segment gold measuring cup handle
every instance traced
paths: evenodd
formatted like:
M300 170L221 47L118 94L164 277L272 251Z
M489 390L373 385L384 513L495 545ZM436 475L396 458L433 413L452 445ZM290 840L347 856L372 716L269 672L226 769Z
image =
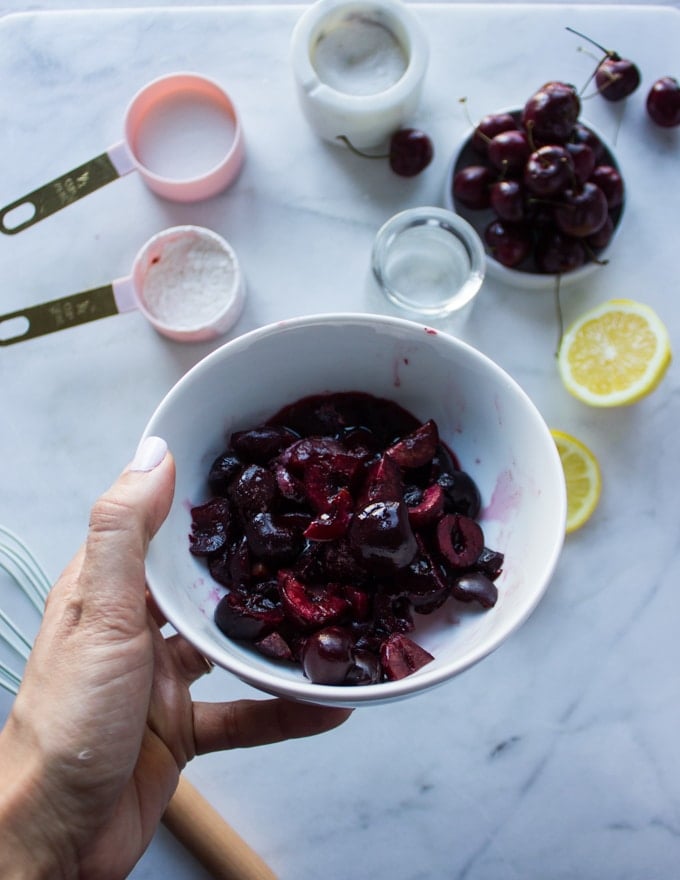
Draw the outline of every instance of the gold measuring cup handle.
M15 234L29 227L118 178L120 174L110 157L109 152L105 152L15 201L0 210L0 231L9 235ZM16 215L17 223L12 223L12 215Z

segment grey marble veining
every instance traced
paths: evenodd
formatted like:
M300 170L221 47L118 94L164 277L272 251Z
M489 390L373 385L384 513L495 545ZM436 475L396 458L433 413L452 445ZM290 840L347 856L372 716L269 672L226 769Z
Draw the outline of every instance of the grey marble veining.
M186 771L190 779L285 880L369 878L386 880L674 880L680 874L680 679L680 615L677 478L680 387L675 365L658 392L634 407L610 412L589 409L567 395L557 376L553 356L557 332L552 295L519 292L488 280L463 335L508 370L533 397L549 424L581 437L600 457L605 488L599 509L583 531L570 536L547 595L521 630L494 654L453 682L415 700L355 713L347 725L319 738L198 759ZM222 81L243 116L247 162L235 187L205 204L181 205L156 199L133 173L16 236L0 238L1 312L102 284L127 273L145 239L166 226L193 222L216 229L234 245L248 281L247 309L230 336L279 318L316 311L367 310L377 306L366 280L372 238L384 219L404 207L440 203L447 161L469 126L458 100L466 95L472 116L521 103L530 91L553 77L584 83L592 65L563 27L569 24L636 58L645 82L678 71L680 16L668 7L580 4L416 4L431 41L431 64L418 120L435 138L435 161L420 179L396 180L382 163L365 163L313 137L297 108L288 62L288 37L302 6L267 5L143 8L108 12L103 1L87 12L74 0L60 12L31 11L0 20L0 205L97 154L120 138L125 105L137 89L159 74L190 68ZM84 534L89 506L128 460L147 419L164 392L214 344L182 346L159 337L136 312L9 347L0 351L1 466L0 521L26 538L54 578ZM644 121L642 89L623 107L587 100L583 113L614 145L629 188L625 219L607 267L562 297L567 322L590 305L615 295L645 300L662 314L676 346L680 335L677 240L680 132L656 132ZM163 828L131 877L201 878L203 874ZM196 686L197 699L227 699L254 695L248 687L217 671ZM0 693L3 718L10 701Z

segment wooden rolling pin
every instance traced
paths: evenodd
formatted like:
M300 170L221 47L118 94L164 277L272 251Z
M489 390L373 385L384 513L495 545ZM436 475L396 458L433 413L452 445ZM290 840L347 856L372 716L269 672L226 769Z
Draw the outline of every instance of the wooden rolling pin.
M163 817L163 823L180 842L185 846L216 880L277 880L276 876L267 865L225 821L189 781L180 775L178 787Z

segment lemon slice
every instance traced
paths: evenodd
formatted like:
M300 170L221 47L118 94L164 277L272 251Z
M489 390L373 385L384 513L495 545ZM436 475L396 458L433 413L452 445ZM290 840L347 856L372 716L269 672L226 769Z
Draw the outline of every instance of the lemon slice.
M627 299L612 299L586 312L567 331L562 340L558 356L558 371L567 390L580 400L590 405L604 407L631 404L643 398L656 388L663 377L671 361L671 349L668 331L656 313L646 305Z
M557 430L551 430L552 435L556 443L564 471L567 495L567 509L566 532L570 533L581 527L590 517L597 506L601 492L601 474L598 462L593 453L580 441L567 433Z

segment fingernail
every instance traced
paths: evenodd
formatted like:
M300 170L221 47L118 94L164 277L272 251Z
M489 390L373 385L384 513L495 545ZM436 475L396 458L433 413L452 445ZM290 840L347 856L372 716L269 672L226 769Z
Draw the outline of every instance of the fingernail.
M161 438L154 436L150 436L143 439L140 443L137 449L134 457L129 467L129 470L147 472L153 470L162 462L166 455L168 450L167 443Z

